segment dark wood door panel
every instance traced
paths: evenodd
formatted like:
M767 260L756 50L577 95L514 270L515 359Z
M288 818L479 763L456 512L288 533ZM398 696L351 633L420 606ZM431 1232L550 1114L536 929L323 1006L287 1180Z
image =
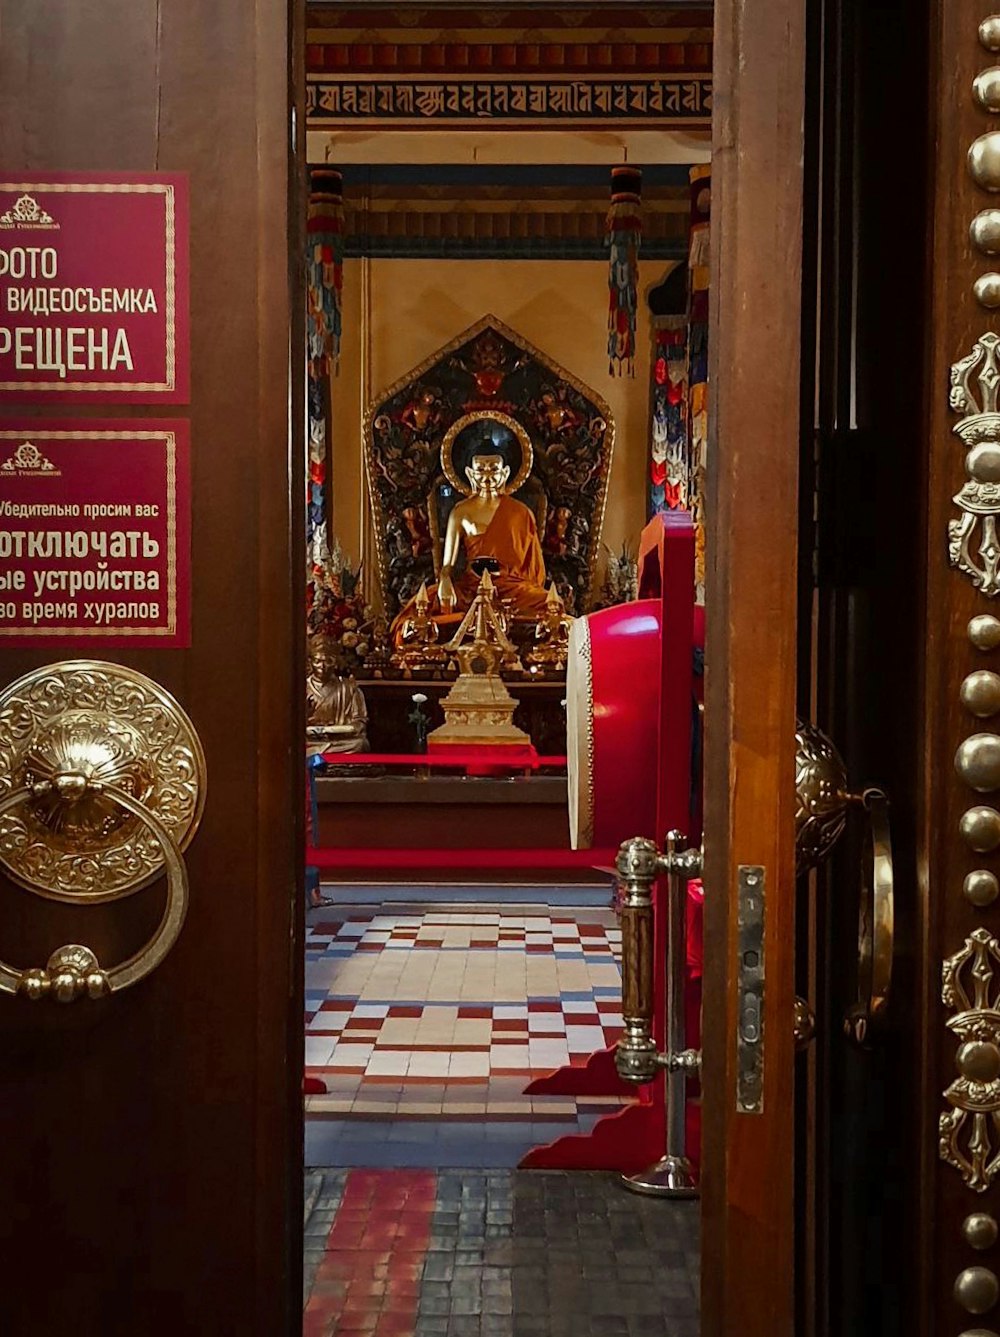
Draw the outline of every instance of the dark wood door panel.
M995 52L980 41L978 28L989 8L964 0L936 0L930 11L930 163L933 213L928 254L927 390L924 453L927 498L924 596L926 639L921 687L921 788L917 830L918 908L923 954L920 975L925 985L914 1023L924 1028L916 1060L920 1070L919 1157L911 1170L923 1184L921 1297L927 1332L998 1326L995 1303L980 1319L957 1303L956 1281L969 1268L984 1267L998 1274L996 1250L981 1254L964 1239L961 1225L968 1212L985 1212L1000 1218L1000 1183L996 1179L981 1193L959 1171L939 1159L939 1117L953 1107L944 1094L956 1079L960 1037L945 1025L955 1012L942 1001L942 962L960 952L969 935L982 929L995 938L1000 930L996 905L975 905L962 891L967 874L977 869L998 872L995 852L975 853L959 830L964 815L978 804L997 806L995 786L987 783L981 793L956 773L956 751L973 733L996 731L996 719L979 720L960 703L962 679L977 669L998 669L996 651L980 651L969 641L968 624L972 616L997 613L996 601L975 588L968 576L949 566L947 525L961 514L952 500L965 481L965 447L953 430L959 415L948 406L950 366L971 353L978 337L997 328L996 312L981 305L973 292L977 277L996 268L996 261L973 246L968 228L979 211L995 206L995 195L975 185L967 166L968 149L979 136L996 129L997 120L973 100L975 76L998 62ZM996 1133L987 1115L983 1131L996 1156ZM981 1040L990 1038L987 1019L979 1027ZM963 1141L968 1151L969 1119Z
M919 1003L924 988L915 832L919 806L919 666L923 653L924 477L913 450L925 426L923 348L901 357L901 331L925 329L927 293L912 277L923 272L928 221L927 148L922 134L894 135L899 107L926 77L928 41L926 0L835 0L814 7L813 58L807 83L814 190L807 230L811 257L804 351L803 461L809 484L802 511L815 516L803 587L815 633L804 677L815 673L814 718L842 750L853 789L876 783L890 796L895 881L896 947L889 1013L870 1047L862 1051L848 1040L842 1023L856 999L863 822L851 819L846 836L800 903L811 912L811 951L803 953L800 990L814 1001L818 1022L817 1039L801 1065L809 1073L813 1119L805 1149L802 1218L815 1222L812 1240L803 1240L802 1335L870 1331L894 1337L915 1327L922 1304L912 1280L920 1245L920 1186L912 1166L920 1158ZM906 180L908 227L886 226L899 205L899 181ZM886 172L885 135L893 136L893 172Z
M7 1331L290 1333L299 1326L297 1244L301 1011L294 945L299 939L302 788L300 757L300 525L289 499L301 496L298 348L290 360L289 335L300 319L298 266L289 272L303 211L289 152L290 91L302 33L298 6L285 0L193 0L164 6L152 0L81 7L70 0L6 0L0 13L0 161L7 170L187 171L191 205L191 407L72 409L71 415L188 417L192 436L192 644L186 651L104 651L87 643L46 652L1 652L3 682L46 662L83 655L128 663L163 684L189 712L207 753L208 797L201 829L187 852L192 899L178 946L150 979L106 1001L63 1007L0 999L0 1128L10 1153L0 1191L8 1231L0 1319ZM110 906L75 910L49 904L0 884L0 956L35 965L59 942L83 940L115 959L142 941L162 905L162 885ZM6 418L31 412L1 405Z

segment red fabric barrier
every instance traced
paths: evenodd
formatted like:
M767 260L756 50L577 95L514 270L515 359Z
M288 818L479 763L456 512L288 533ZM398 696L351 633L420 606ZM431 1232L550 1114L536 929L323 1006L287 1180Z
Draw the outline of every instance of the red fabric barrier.
M321 753L323 762L340 766L391 766L465 769L485 767L502 771L528 769L553 768L566 769L566 755L539 756L532 747L512 746L500 748L487 747L479 748L453 747L434 749L422 754L370 753Z
M395 868L524 869L550 868L559 869L613 869L617 851L593 849L578 851L538 848L467 849L307 847L306 862L310 866L322 869L345 868L363 868L389 871Z

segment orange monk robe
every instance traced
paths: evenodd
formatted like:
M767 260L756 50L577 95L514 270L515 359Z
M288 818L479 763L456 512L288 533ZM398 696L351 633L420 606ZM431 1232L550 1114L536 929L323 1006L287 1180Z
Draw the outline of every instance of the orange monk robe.
M443 614L437 599L437 585L428 588L434 618L443 626L458 620L470 606L478 590L479 578L472 568L473 560L482 557L493 557L500 563L500 570L491 575L500 600L510 602L516 616L534 618L544 612L546 603L545 568L534 515L528 506L504 494L487 529L479 535L464 533L463 540L466 565L460 576L452 578L458 601L452 614ZM415 599L411 599L393 622L393 636L398 640L403 623L413 612Z

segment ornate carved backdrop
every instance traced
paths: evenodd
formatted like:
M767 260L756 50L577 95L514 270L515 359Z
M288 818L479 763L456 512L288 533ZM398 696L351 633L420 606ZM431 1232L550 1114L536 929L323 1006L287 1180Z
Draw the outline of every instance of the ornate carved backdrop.
M436 546L451 506L460 494L455 486L461 475L447 477L441 462L441 445L451 425L473 414L486 431L494 420L490 448L508 456L513 480L524 458L517 443L520 433L502 426L507 418L526 433L532 448L531 470L515 495L531 507L540 521L540 534L548 578L554 580L571 614L587 610L598 553L614 436L610 411L603 399L496 318L489 314L376 398L365 419L366 460L385 610L392 615L425 581L433 581L439 556Z

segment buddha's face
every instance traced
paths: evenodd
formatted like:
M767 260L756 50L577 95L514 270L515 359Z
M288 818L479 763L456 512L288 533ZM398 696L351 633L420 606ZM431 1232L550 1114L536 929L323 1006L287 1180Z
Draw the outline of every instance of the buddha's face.
M470 483L477 494L488 497L496 496L502 491L510 475L510 469L501 455L475 455L471 461L466 471Z

